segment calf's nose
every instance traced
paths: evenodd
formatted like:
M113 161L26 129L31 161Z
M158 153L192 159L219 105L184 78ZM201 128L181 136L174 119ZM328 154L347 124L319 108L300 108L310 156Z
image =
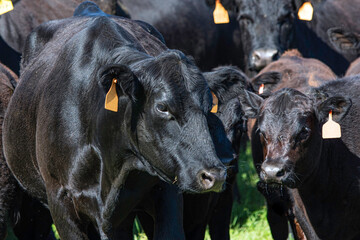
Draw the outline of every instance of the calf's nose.
M263 164L262 169L260 176L262 179L263 180L267 182L276 182L280 183L285 174L285 172L284 168L278 166Z
M223 188L224 183L226 179L226 169L224 168L213 168L209 170L201 170L198 174L198 180L204 191L212 191L219 192L224 189Z
M278 50L274 49L261 48L253 51L252 55L251 53L250 63L250 67L255 70L258 71L259 71L270 63L274 60L276 60L276 58L278 55Z

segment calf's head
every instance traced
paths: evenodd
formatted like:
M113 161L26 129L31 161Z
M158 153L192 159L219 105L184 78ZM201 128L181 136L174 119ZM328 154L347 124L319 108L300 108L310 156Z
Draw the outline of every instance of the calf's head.
M264 161L261 166L260 179L268 183L277 185L282 184L291 187L296 187L308 177L318 166L322 146L321 127L327 120L328 114L332 109L334 121L338 121L343 118L351 105L351 100L340 96L335 96L329 97L325 94L314 94L312 98L292 89L282 89L272 95L263 102L258 113L258 129L260 136L264 154Z
M121 126L127 136L119 136L118 142L124 137L128 138L131 144L127 147L140 159L144 169L168 182L175 182L182 190L194 192L221 191L226 177L226 168L217 156L212 137L216 139L227 139L220 120L215 121L210 113L212 106L212 95L202 74L193 63L180 52L169 50L154 58L146 57L127 67L123 65L112 65L101 71L100 78L106 93L113 78L118 78L117 91L124 94L119 99L119 111L113 114L125 115L125 125ZM231 158L233 154L230 143L222 143L222 147L226 148ZM121 109L122 103L130 100L131 104ZM212 129L217 129L211 137L209 129L209 123Z

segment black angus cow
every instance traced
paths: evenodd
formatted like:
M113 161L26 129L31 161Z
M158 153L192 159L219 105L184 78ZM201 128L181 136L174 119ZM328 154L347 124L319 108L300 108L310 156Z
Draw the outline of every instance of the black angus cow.
M234 198L233 194L237 187L235 180L237 171L237 164L241 135L246 132L246 120L250 107L247 106L253 101L259 101L261 98L246 90L249 86L248 78L240 71L234 67L226 66L216 68L209 72L203 73L206 79L210 88L218 98L218 111L216 114L224 125L228 140L232 143L232 147L236 154L233 161L228 168L228 174L226 182L227 187L222 193L190 194L184 194L184 219L183 223L186 239L204 239L206 226L209 225L211 239L230 239L229 232L230 220L233 201ZM137 214L144 229L149 239L157 239L154 235L154 230L157 226L151 217L143 211L146 204L149 208L148 200L143 206L138 206ZM160 192L165 192L168 187L161 184L152 191L151 199L158 199L164 195ZM128 239L132 239L132 226L134 214L126 223L123 227L125 230L124 236Z
M215 139L227 139L218 132L222 128L221 121L208 129L208 122L213 122L211 112L212 100L209 88L203 76L196 66L179 51L167 49L165 45L136 22L118 17L95 17L77 17L49 22L40 26L29 36L23 55L21 80L12 97L4 122L4 151L8 165L23 188L48 206L62 239L91 239L98 234L102 238L116 238L120 224L132 210L151 190L158 181L158 177L167 182L176 184L182 191L201 192L222 190L227 171L216 155L210 129L218 130ZM104 108L105 96L111 87L119 96L117 113ZM231 146L223 142L223 148L232 154ZM181 233L171 232L176 238L183 239ZM172 204L182 204L174 199Z
M238 20L241 34L241 39L244 55L244 63L249 71L247 73L251 76L255 75L259 71L268 64L279 57L284 51L290 48L298 48L304 57L319 59L332 68L335 73L340 74L344 73L349 63L344 57L333 49L322 40L316 28L312 28L312 26L297 18L297 12L299 8L304 1L300 0L228 0L221 1L225 8L236 15ZM316 1L314 4L315 11L314 16L315 21L321 22L322 15L318 12L322 12L323 6ZM342 18L342 15L328 15L335 19ZM212 7L215 3L215 0L206 0Z
M297 191L294 201L295 207L305 210L301 216L296 216L302 221L308 221L315 231L312 235L306 234L307 239L359 239L360 235L360 217L358 213L360 209L359 201L360 197L359 181L360 175L360 150L357 136L359 119L358 114L360 110L358 90L360 86L359 76L353 76L329 82L311 90L307 95L292 89L283 89L275 93L265 100L257 109L258 128L261 138L261 143L265 152L265 160L261 166L260 178L270 186L285 186ZM341 125L342 135L340 139L321 139L322 126L328 119L330 110L333 114L333 119ZM302 202L304 206L297 206L297 197Z

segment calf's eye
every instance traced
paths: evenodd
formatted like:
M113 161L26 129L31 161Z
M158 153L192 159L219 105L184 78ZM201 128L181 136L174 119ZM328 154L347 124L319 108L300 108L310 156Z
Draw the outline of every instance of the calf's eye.
M301 131L299 132L298 137L299 140L305 140L309 137L310 133L310 129L306 127L303 127Z

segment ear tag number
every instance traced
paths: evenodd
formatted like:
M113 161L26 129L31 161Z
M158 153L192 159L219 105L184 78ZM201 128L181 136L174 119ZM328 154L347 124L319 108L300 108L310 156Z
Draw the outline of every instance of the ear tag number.
M220 0L216 0L216 2L215 9L213 13L214 23L217 24L224 24L229 23L229 16L227 11L220 2Z
M259 92L258 90L259 95L263 94L264 90L264 84L261 84L259 88Z
M311 21L313 16L313 8L310 2L306 2L299 8L298 15L299 19L302 20L307 21Z
M218 99L214 93L212 92L211 92L213 99L213 106L211 110L212 113L217 113L218 109Z
M0 15L1 15L14 9L13 5L11 1L12 0L0 0Z
M118 110L118 98L116 90L116 87L117 79L114 78L112 82L111 86L107 94L106 93L105 105L105 109L115 112L119 111Z
M329 116L329 118L327 122L323 125L322 130L322 137L323 139L327 139L340 138L341 136L341 129L340 125L332 120L332 111L330 111Z

